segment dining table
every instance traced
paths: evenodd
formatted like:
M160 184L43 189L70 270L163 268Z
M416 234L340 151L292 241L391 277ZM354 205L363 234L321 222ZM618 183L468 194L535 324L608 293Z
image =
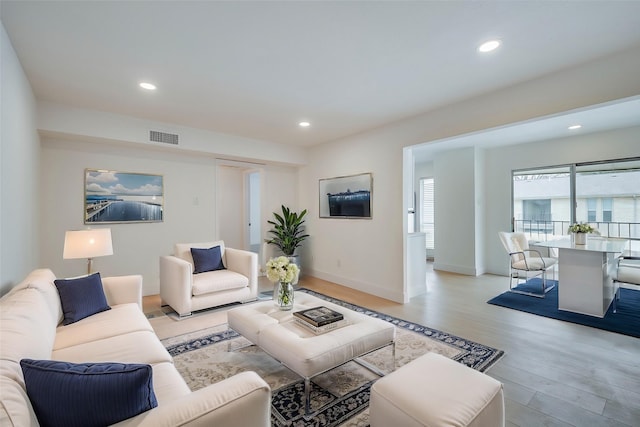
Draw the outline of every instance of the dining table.
M617 265L617 260L628 247L629 243L628 239L600 237L588 235L585 244L578 244L573 237L537 242L533 245L540 247L553 248L558 249L558 309L603 318L606 313L615 295L613 279Z

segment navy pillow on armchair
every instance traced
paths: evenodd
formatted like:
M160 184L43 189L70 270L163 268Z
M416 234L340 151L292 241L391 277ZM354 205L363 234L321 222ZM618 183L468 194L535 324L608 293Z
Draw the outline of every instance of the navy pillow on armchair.
M70 324L97 313L110 309L105 296L100 275L98 272L90 275L71 279L56 279L54 282L60 296L61 303L64 316L63 324L66 325Z
M196 274L211 271L226 269L223 263L221 253L220 246L215 246L207 249L191 248L191 252L194 263L194 274Z
M84 363L80 364L58 361L22 359L20 363L23 373L27 393L39 422L42 427L94 427L110 425L142 413L157 406L157 401L153 390L152 369L148 364L98 363Z

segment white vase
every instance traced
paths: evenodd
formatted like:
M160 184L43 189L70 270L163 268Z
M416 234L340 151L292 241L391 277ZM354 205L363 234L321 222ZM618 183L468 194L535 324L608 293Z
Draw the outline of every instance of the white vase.
M587 234L588 233L574 233L574 241L576 245L584 245L586 244Z
M294 300L294 289L292 283L276 282L274 288L274 292L273 296L275 304L282 310L290 310L293 308Z

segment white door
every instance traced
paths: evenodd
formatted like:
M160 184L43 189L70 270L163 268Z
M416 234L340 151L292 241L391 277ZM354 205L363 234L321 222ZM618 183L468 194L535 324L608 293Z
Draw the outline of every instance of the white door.
M248 238L247 247L253 252L260 254L261 246L261 225L260 192L260 187L261 175L259 171L250 171L245 176L247 184L247 210L246 217L248 218L246 235Z

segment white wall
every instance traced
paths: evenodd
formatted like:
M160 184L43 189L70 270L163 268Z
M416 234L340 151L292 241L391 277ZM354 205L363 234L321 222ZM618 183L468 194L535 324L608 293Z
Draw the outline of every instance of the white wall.
M27 273L39 265L38 250L40 244L38 239L39 184L37 171L39 167L39 137L36 131L36 101L32 90L3 25L0 31L0 118L0 295L4 294L12 287L21 281Z
M301 170L301 206L309 209L308 231L311 237L304 247L309 251L310 274L323 279L332 281L373 294L400 301L404 301L403 271L403 221L406 214L406 204L403 208L403 177L402 170L403 152L393 135L380 132L374 136L369 134L311 148L309 158L314 160ZM319 179L356 174L370 172L373 176L372 207L372 219L355 219L319 218Z
M476 157L474 148L464 148L439 153L434 160L434 176L435 224L435 256L434 269L438 269L470 275L476 275L478 267L476 263L476 195L475 191L476 169Z
M488 169L485 166L485 151L476 148L474 151L474 210L475 214L474 221L475 235L474 242L474 252L475 257L473 265L474 265L475 275L485 274L486 269L486 257L485 244L486 234L485 225L487 209L485 202L486 198L484 192Z
M246 138L199 129L104 112L84 109L43 101L38 101L38 128L43 134L58 138L79 138L84 141L96 140L101 141L118 141L144 148L162 147L172 151L214 154L220 158L240 160L251 160L258 159L262 162L286 164L302 164L307 161L305 148ZM175 146L149 141L149 130L156 130L179 135L179 146Z
M216 195L217 196L218 216L217 223L218 237L225 241L225 245L233 248L244 249L244 234L245 214L244 179L243 169L239 167L224 165L218 165L217 172L220 185L218 185Z

